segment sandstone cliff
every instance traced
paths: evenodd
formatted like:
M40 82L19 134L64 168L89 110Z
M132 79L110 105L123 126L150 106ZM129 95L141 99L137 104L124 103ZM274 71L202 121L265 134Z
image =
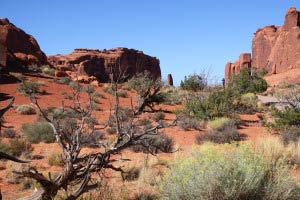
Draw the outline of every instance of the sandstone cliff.
M37 64L39 65L47 63L47 58L45 54L41 50L37 42L33 36L29 35L22 30L17 27L13 24L9 22L8 18L0 19L0 64L4 66L21 65L25 66L33 64Z
M141 51L125 48L117 48L108 50L86 49L75 49L72 53L64 55L60 55L48 56L48 61L59 70L64 71L70 71L75 72L79 75L93 76L97 78L100 82L108 82L113 71L115 75L121 72L125 74L129 78L138 73L142 72L146 70L150 72L153 76L153 78L159 78L161 75L160 64L157 58L146 55Z
M285 73L292 69L300 68L300 12L295 9L297 8L290 8L287 12L285 18L284 25L280 27L281 26L275 26L273 25L258 29L254 34L254 37L252 43L252 60L250 54L246 55L245 59L247 67L253 67L259 69L266 69L268 73L267 77L278 73ZM239 69L243 66L243 62L240 57L240 60L234 63L227 63L225 67L225 78L228 82L230 75L234 74L239 73ZM300 74L293 74L294 77L287 80L297 80ZM277 82L272 80L272 85L286 80L279 80ZM296 81L300 83L300 80Z

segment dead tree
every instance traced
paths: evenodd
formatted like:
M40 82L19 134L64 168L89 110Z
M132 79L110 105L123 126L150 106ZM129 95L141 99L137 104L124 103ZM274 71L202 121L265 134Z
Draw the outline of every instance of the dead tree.
M3 117L6 112L13 106L15 98L13 97L12 97L9 104L3 108L1 109L0 110L0 132L1 134L1 129L3 126Z
M154 106L155 104L159 104L166 100L166 96L162 93L160 92L162 87L162 81L158 79L154 79L148 71L144 71L146 72L138 74L130 80L128 84L132 88L137 92L138 96L138 106L136 107L135 114L140 114L140 113L145 111L145 108L149 108L151 111L155 111Z
M131 159L117 158L121 151L134 145L142 145L149 148L149 144L145 140L145 136L157 135L161 125L157 125L147 129L140 128L134 124L134 119L131 119L126 122L126 125L121 123L119 119L119 105L117 83L114 84L115 90L115 106L113 114L117 128L117 133L115 138L112 142L108 140L100 140L98 143L99 150L95 153L85 154L81 154L82 147L81 136L85 134L90 134L95 130L93 126L90 122L92 117L93 109L93 89L86 93L89 97L87 102L83 102L81 97L82 89L78 83L74 83L73 87L74 91L71 105L68 106L63 104L59 111L52 113L41 108L36 96L31 94L31 101L41 113L43 117L52 127L56 140L63 152L63 161L64 165L62 170L57 177L52 177L50 173L48 178L32 166L28 170L20 171L15 171L17 174L34 179L41 185L41 189L38 190L30 196L22 199L51 199L55 197L59 190L65 190L68 195L67 200L77 199L82 194L100 186L92 177L92 174L101 174L105 169L109 169L120 172L124 172L122 168L116 166L116 163L128 161Z

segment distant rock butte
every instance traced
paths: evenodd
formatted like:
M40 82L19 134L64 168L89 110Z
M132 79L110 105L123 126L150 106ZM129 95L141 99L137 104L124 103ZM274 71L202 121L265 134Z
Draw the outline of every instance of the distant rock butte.
M252 61L250 58L250 63L248 63L248 56L246 59L248 67L253 67L259 69L265 69L269 72L267 76L271 76L273 74L284 73L292 69L296 68L300 68L300 12L294 8L289 8L286 14L284 24L282 27L273 25L258 29L254 34L254 37L252 43ZM245 66L241 64L241 57L239 66L237 66L237 63L227 63L225 69L225 77L227 83L230 75L238 73L240 68ZM286 80L278 80L278 82L272 82L272 84L277 84ZM246 55L251 57L250 53ZM294 78L289 80L295 80Z
M9 21L7 18L0 18L0 65L5 66L21 65L26 66L33 64L41 65L43 64L47 64L47 58L43 51L42 52L37 42L34 37L26 33L22 30L11 23Z
M158 59L154 57L146 55L141 51L125 48L115 48L113 49L105 50L91 49L75 49L72 53L63 55L57 54L59 55L48 56L48 60L51 65L55 66L58 70L65 71L71 71L81 76L93 76L97 78L100 82L108 82L113 74L117 75L121 73L125 75L128 79L138 73L144 72L146 70L152 74L155 79L161 77L160 63Z

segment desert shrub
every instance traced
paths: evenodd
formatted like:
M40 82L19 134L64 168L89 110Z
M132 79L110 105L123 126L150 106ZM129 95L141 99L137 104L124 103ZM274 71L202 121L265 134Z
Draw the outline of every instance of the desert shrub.
M143 192L143 193L137 195L134 199L135 200L156 200L160 199L158 194L155 194L147 192Z
M112 87L105 87L103 90L104 92L109 94L114 95L115 93Z
M27 115L37 114L36 113L36 112L34 108L29 105L25 104L21 105L16 108L16 112L20 114Z
M189 130L193 129L198 130L200 129L200 125L198 120L191 118L183 116L179 118L179 120L178 125L184 130Z
M170 137L164 134L160 134L156 135L151 135L143 137L142 143L140 144L135 145L129 148L134 152L139 152L150 153L148 152L155 153L162 152L169 153L173 151L174 149L174 145L175 143L172 137Z
M266 91L268 87L267 83L258 73L252 72L252 75L251 73L251 69L245 68L243 69L241 69L240 73L231 77L228 87L230 88L234 91L236 96L247 93L258 93Z
M33 148L31 144L25 140L23 139L11 139L9 143L10 149L10 153L14 156L21 156L19 155L24 154L25 156L29 156L33 150Z
M96 131L89 134L82 134L80 140L82 145L88 147L98 147L99 145L99 141L105 139L106 135L104 132Z
M40 91L39 92L41 85L42 87L42 84L37 82L37 81L30 80L28 81L22 81L18 86L18 90L21 94L28 95L29 95L33 93L39 93Z
M117 128L115 127L108 127L107 129L106 127L106 132L111 135L114 134L118 133L117 132Z
M136 124L139 126L145 126L151 124L151 121L149 119L145 118L138 120Z
M10 154L11 153L10 148L10 146L8 144L0 142L0 152L4 152Z
M9 138L15 138L17 134L15 130L13 129L12 129L8 128L10 129L6 129L0 134L4 137Z
M290 128L285 130L281 132L281 138L284 144L287 145L290 143L298 144L298 143L300 139L300 128L293 127L295 128Z
M273 107L272 114L275 118L274 123L269 124L275 129L280 130L287 128L295 127L300 128L300 108L293 108L289 107L283 110L279 110Z
M62 91L61 94L62 95L64 99L72 100L73 98L74 97L70 94L64 91Z
M217 118L208 122L208 127L212 129L219 130L225 129L223 128L226 126L230 126L231 123L235 123L229 118L225 117L220 117L222 118Z
M41 68L37 65L30 65L26 68L28 68L28 70L35 72L41 72Z
M210 126L215 127L203 133L199 133L196 137L196 141L199 145L206 141L210 141L216 143L222 144L223 143L230 143L234 141L239 141L243 139L242 135L238 132L235 124L232 120L222 119L222 118L214 121L214 123L210 123L209 127Z
M45 66L41 66L41 69L42 73L52 76L56 75L55 74L55 69L50 67L51 66L46 65Z
M126 98L128 97L128 95L126 91L120 91L117 93L119 97Z
M199 94L189 95L185 101L183 113L188 116L194 118L203 120L207 120L212 119L216 117L220 117L227 116L231 114L233 114L235 107L234 109L233 97L232 92L229 90L223 90L217 89L215 90L214 90L208 94Z
M258 107L258 100L257 96L253 93L246 93L241 96L240 105L238 106L242 107L242 111L247 113L251 113L257 111Z
M132 167L128 169L126 171L126 168L122 174L121 172L121 174L123 181L133 181L138 179L140 175L141 169L137 167Z
M63 166L63 159L61 154L53 153L49 155L47 159L48 164L51 166Z
M157 122L161 120L164 120L165 119L165 115L164 112L157 112L152 115L151 116L152 119Z
M282 157L278 159L270 158L265 154L254 149L249 143L245 143L238 146L232 145L215 146L211 144L207 144L198 149L195 149L191 155L176 159L169 170L165 175L164 181L160 185L165 199L179 200L180 199L190 200L197 199L201 200L212 199L246 199L250 200L263 199L300 199L300 188L298 180L290 170L286 160Z
M185 75L184 80L181 81L180 86L182 89L187 90L196 91L200 91L205 89L207 85L207 78L202 74L199 75L195 73L191 75L190 74L187 78Z
M68 85L71 83L69 82L73 82L72 81L71 77L67 76L65 77L61 77L58 81L58 83Z
M55 141L55 138L52 127L46 122L38 121L36 122L24 124L22 126L22 130L26 136L28 140L32 143L36 143L43 142L50 143Z

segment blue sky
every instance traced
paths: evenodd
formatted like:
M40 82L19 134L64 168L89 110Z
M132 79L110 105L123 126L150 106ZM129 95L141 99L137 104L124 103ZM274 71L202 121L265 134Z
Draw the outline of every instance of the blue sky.
M117 47L135 48L160 59L163 78L170 72L173 76L175 83L179 84L185 75L202 72L203 70L210 71L211 76L220 81L224 75L224 67L227 61L235 61L241 52L251 52L251 43L254 32L260 27L273 24L282 25L286 11L290 6L300 8L300 0L219 0L83 0L1 0L1 8L0 17L7 17L11 22L36 38L42 50L48 55L69 53L75 48L90 48L107 49Z

